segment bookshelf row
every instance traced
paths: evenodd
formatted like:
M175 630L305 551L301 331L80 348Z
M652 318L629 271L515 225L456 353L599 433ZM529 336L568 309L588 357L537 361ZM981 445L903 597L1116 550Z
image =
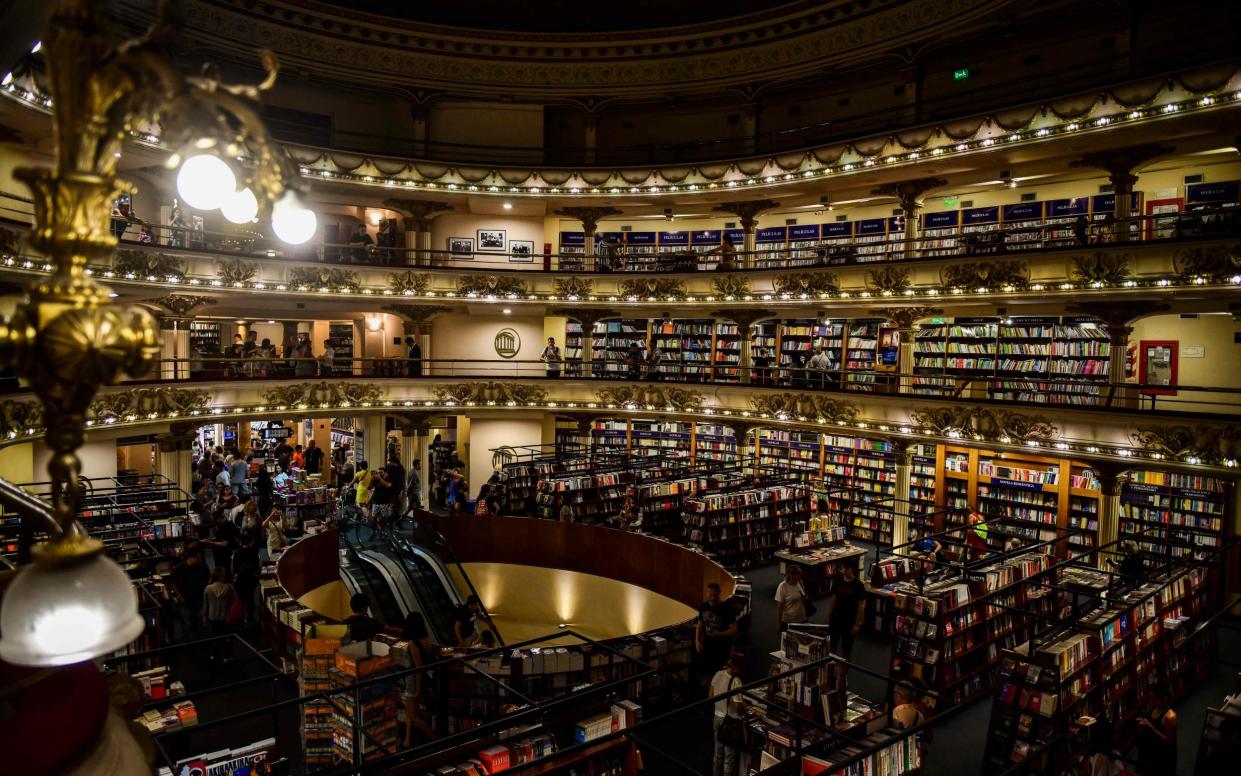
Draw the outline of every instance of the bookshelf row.
M990 398L1041 403L1083 404L1096 401L1109 378L1110 342L1098 321L1085 317L935 318L919 327L914 339L914 391L934 395L954 391L959 380L982 380ZM566 324L565 354L569 374L580 374L585 347L590 347L596 375L604 377L729 382L739 381L743 333L737 324L709 319L622 319L596 322L587 343L581 324L571 321ZM756 323L751 339L751 366L755 382L810 387L813 380L792 370L804 369L817 349L822 347L829 361L825 376L814 379L849 390L874 391L881 387L883 373L898 369L900 332L880 319L789 319Z

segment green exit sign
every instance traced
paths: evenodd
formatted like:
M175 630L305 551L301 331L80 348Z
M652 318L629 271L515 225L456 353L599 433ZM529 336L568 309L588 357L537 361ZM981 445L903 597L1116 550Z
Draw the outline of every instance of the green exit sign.
M957 206L958 202L958 198L954 196L943 198L943 207L953 207Z
M953 79L957 81L969 79L971 73L970 68L958 68L953 71Z

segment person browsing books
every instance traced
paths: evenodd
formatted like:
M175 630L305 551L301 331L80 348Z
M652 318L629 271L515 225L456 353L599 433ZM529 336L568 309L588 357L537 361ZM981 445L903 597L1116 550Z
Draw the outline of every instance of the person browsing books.
M698 608L699 615L695 631L695 648L706 674L716 671L724 665L731 646L738 633L736 613L731 605L721 599L721 589L718 583L713 582L708 584L706 601Z
M777 634L781 633L791 624L804 623L809 619L808 600L803 584L803 572L799 565L787 562L785 577L779 584L775 593Z
M849 659L856 635L860 632L865 612L865 587L857 575L856 558L848 558L841 562L838 574L833 578L828 606L829 644L831 652Z

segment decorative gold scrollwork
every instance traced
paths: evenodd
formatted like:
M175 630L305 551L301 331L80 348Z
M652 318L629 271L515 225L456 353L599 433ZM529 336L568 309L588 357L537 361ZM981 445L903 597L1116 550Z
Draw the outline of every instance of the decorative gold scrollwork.
M703 394L695 391L662 385L621 385L598 389L597 394L600 403L628 407L659 409L670 408L674 411L695 411L701 408L705 399Z
M529 385L491 381L486 381L436 387L432 393L439 402L454 402L461 405L507 404L511 402L517 404L541 403L547 401L547 390L541 387Z
M277 386L262 392L263 399L268 405L302 408L321 408L346 405L362 405L379 401L383 394L378 386L370 383L338 382L319 381Z

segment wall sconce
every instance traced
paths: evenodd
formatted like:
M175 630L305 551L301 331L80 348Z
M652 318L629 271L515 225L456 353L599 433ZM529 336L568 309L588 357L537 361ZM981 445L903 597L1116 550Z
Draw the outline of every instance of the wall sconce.
M366 317L366 327L369 332L379 332L383 327L383 319L380 317Z

